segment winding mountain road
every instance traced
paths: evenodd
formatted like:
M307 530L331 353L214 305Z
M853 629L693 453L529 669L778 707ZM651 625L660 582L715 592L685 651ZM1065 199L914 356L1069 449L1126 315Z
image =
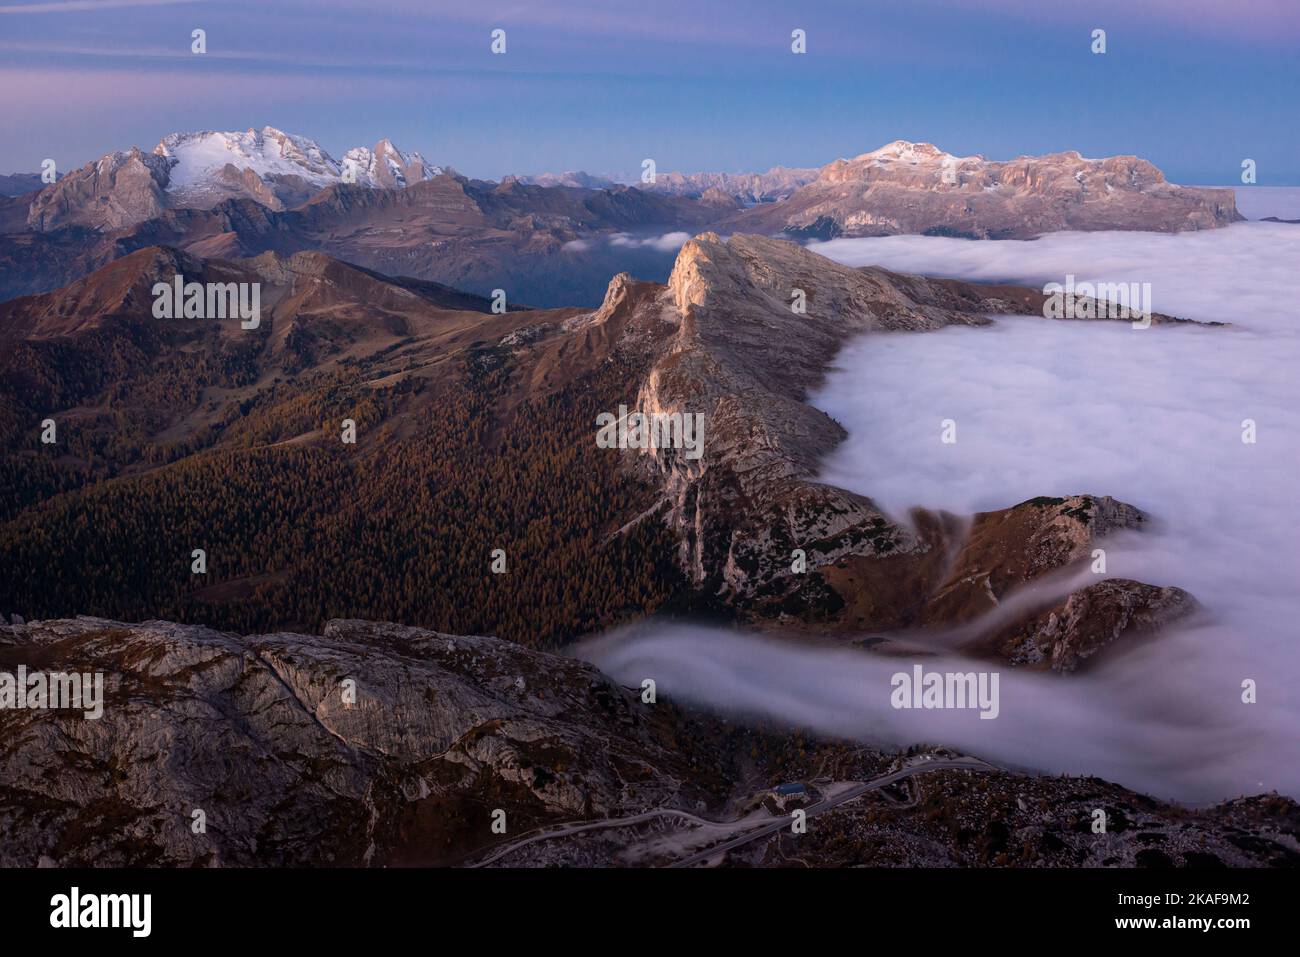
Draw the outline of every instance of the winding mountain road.
M486 867L528 845L600 829L631 826L663 817L673 817L706 828L730 832L744 825L739 821L712 821L680 809L660 808L625 817L554 826L535 832L497 850L470 867ZM975 758L962 757L921 760L889 773L855 785L836 795L817 802L805 809L808 818L830 810L870 792L920 773L943 770L997 770L995 766ZM736 837L672 863L672 868L689 867L710 860L736 848L773 834L791 825L791 818L783 816L759 823Z
M856 785L833 797L814 803L805 809L807 818L823 813L857 798L861 795L923 772L943 770L975 770L984 771L997 770L994 766L974 758L925 760L890 773ZM729 851L780 831L791 826L791 817L776 818L726 842L698 852L669 865L673 868L691 867L724 854Z

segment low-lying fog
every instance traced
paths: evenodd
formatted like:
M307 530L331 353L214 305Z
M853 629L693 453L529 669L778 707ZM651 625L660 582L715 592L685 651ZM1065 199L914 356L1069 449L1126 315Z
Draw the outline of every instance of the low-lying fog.
M966 513L1007 506L1037 495L1110 494L1150 512L1154 528L1108 542L1108 575L1187 588L1207 609L1201 617L1072 677L1043 676L1001 667L999 717L981 721L975 711L894 710L889 677L912 662L701 627L639 627L585 644L579 652L630 685L654 677L660 692L728 711L760 715L876 744L944 743L999 762L1046 771L1095 774L1161 797L1203 802L1273 789L1300 796L1300 516L1296 481L1300 468L1300 318L1295 307L1300 276L1300 226L1251 223L1193 234L1112 233L1051 235L1032 242L906 237L832 241L813 248L851 265L876 264L901 271L1041 285L1066 279L1149 282L1155 311L1234 325L1216 328L1006 318L989 328L951 328L929 334L870 334L848 345L812 401L845 425L850 437L825 463L823 479L871 496L895 515L916 504ZM927 658L927 670L971 670L970 665ZM956 444L939 441L944 419L956 421ZM1242 703L1242 681L1256 682L1258 702ZM1257 442L1241 441L1245 419L1255 422Z

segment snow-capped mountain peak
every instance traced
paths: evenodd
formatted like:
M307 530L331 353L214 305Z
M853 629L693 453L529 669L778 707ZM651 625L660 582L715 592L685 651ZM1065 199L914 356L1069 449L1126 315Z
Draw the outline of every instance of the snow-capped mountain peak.
M340 177L340 165L313 140L266 126L260 130L250 129L244 132L207 131L169 134L155 147L154 153L174 160L168 190L181 191L200 186L228 165L240 170L250 169L262 177L293 175L322 186Z
M348 150L342 162L336 160L314 140L267 126L242 132L207 131L169 134L154 148L154 154L167 158L171 163L167 191L174 206L209 206L231 197L246 196L278 209L302 201L314 191L336 183L348 183L379 188L398 188L439 175L443 170L426 163L418 153L405 154L385 137L372 149L361 147Z
M850 162L857 163L872 163L876 165L885 165L891 163L904 163L916 165L947 165L970 160L977 160L981 157L958 157L943 150L930 143L916 143L905 140L895 140L873 151L860 155Z
M341 165L343 180L359 184L385 188L399 188L424 180L430 179L442 173L442 168L428 165L417 151L406 155L385 137L372 148L359 147L348 150Z

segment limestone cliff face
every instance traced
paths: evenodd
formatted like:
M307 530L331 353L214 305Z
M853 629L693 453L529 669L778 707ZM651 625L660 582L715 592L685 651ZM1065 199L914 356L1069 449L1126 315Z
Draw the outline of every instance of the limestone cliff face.
M846 435L838 423L806 401L846 340L878 330L925 332L953 323L984 325L991 313L1041 314L1042 295L1032 290L941 280L842 266L793 243L753 236L704 233L684 244L665 288L616 278L601 309L584 322L603 322L615 314L629 317L622 334L654 357L636 390L635 410L646 414L699 413L705 422L704 452L697 460L674 448L632 451L636 468L654 474L664 490L661 513L678 534L680 564L705 599L749 615L859 630L967 627L1017 589L1052 572L1077 569L1097 543L1116 530L1142 527L1143 513L1107 497L1084 495L1038 500L972 519L921 512L908 527L893 522L869 498L815 481L820 461ZM978 651L1001 654L1009 630L1044 609L1028 604L1022 616L969 630L965 642ZM1145 593L1125 592L1125 600L1158 621L1164 605ZM1063 641L1072 648L1083 630L1072 625ZM1119 599L1122 588L1101 593Z
M720 224L720 228L767 232L784 231L821 238L915 233L983 238L1028 238L1057 230L1151 230L1171 232L1215 228L1241 219L1232 189L1187 188L1168 183L1158 167L1133 155L1090 160L1073 151L997 162L978 156L957 157L927 143L896 141L877 150L824 166L817 177L781 201L746 210Z
M29 208L28 227L42 232L69 225L76 225L98 230L112 230L158 216L168 207L165 192L168 185L171 160L133 148L129 150L109 154L69 174L36 195Z
M683 533L683 551L692 579L727 599L752 596L760 584L790 564L793 548L825 544L824 558L839 557L844 546L838 539L853 527L885 518L867 498L812 482L819 460L844 437L843 428L804 400L821 381L833 356L850 336L878 329L923 331L952 323L985 324L984 312L1011 311L1012 303L982 298L964 302L944 287L919 286L916 280L842 266L792 243L752 236L736 236L724 242L714 233L705 233L684 244L665 289L657 296L660 309L673 317L672 330L637 395L637 409L643 412L695 412L705 416L705 454L694 463L673 452L648 452L663 475L671 520ZM902 552L923 547L915 538L895 528L891 547Z
M679 800L682 757L658 744L640 701L585 662L532 651L496 638L448 635L395 625L333 620L319 636L280 633L243 637L163 621L134 624L81 618L0 627L0 667L104 673L106 685L102 718L87 720L79 711L1 710L0 865L376 865L454 860L459 849L491 844L490 811L508 807L510 834L556 817L611 816ZM195 811L202 811L206 830L194 829ZM410 858L407 842L420 846L422 857Z

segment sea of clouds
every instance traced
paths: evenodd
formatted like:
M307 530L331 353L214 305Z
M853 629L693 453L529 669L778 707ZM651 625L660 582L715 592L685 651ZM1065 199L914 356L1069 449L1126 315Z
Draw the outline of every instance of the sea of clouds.
M686 241L693 237L690 233L682 231L674 231L661 234L637 235L623 232L619 232L596 238L573 240L564 244L563 249L570 252L586 253L603 242L615 249L647 249L655 252L675 255Z
M1031 241L978 242L914 236L832 241L813 248L851 266L873 264L901 271L1041 286L1062 281L1149 282L1155 311L1231 326L1158 325L1136 330L1127 322L999 318L992 327L867 335L849 344L811 401L843 423L850 436L825 462L823 479L868 495L898 517L915 504L963 513L1005 507L1037 495L1109 494L1149 512L1152 528L1108 541L1108 574L1187 588L1206 608L1197 618L1068 678L1001 669L999 717L986 721L969 712L895 710L889 705L890 677L909 665L866 653L698 627L639 627L585 645L580 652L630 685L653 676L662 692L718 709L774 719L878 744L944 743L1016 767L1101 776L1158 796L1200 803L1273 789L1300 797L1300 376L1300 316L1296 312L1300 226L1249 223L1194 234L1059 233ZM970 671L969 662L928 659L927 668ZM944 419L957 422L957 443L939 441ZM1242 681L1257 683L1258 703L1242 703ZM1241 442L1244 419L1256 422L1256 443Z

